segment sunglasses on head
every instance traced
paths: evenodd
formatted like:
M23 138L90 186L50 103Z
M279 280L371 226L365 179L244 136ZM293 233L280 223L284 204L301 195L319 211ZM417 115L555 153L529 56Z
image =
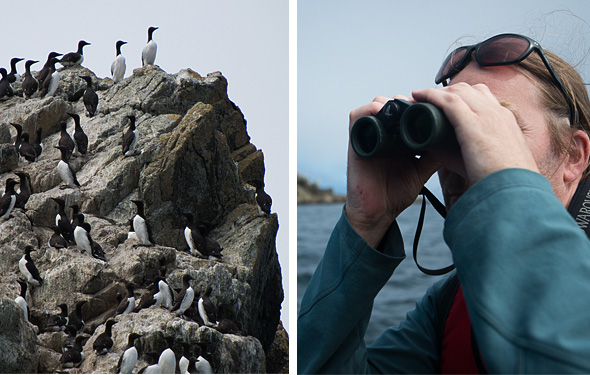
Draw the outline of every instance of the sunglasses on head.
M472 51L476 61L481 66L488 67L515 64L520 62L530 55L533 51L537 52L559 89L563 94L569 106L570 120L570 126L574 126L574 107L571 99L562 82L556 73L546 55L538 42L528 37L517 34L501 34L474 45L459 47L446 57L435 78L435 83L447 86L449 79L466 67L471 60Z

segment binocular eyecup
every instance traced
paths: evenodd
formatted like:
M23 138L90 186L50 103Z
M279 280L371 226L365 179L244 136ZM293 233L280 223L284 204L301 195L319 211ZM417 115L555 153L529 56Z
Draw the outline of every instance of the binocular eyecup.
M442 111L430 103L417 103L413 104L407 101L399 99L395 99L387 102L381 110L374 116L365 116L360 118L354 123L350 135L351 146L357 155L364 158L403 155L420 155L429 150L456 147L457 143L453 128Z

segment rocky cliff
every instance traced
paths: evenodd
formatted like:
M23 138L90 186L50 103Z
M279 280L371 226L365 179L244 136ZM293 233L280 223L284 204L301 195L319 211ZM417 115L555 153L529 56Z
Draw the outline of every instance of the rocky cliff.
M321 189L316 183L312 183L305 177L298 174L297 177L297 204L302 204L334 203L342 203L346 201L346 197L342 195L338 195L333 193L332 189Z
M22 171L29 175L33 192L24 209L16 209L8 220L0 221L0 327L12 327L0 332L0 348L12 347L12 352L0 351L0 369L4 372L61 372L60 358L66 341L73 339L64 332L44 332L49 316L59 313L58 304L66 304L71 313L78 301L88 301L82 309L87 339L84 348L85 358L80 367L65 371L85 373L114 373L120 354L125 350L129 333L136 332L143 336L135 342L140 354L135 370L155 362L160 352L171 346L178 360L187 346L190 356L199 348L216 373L254 373L283 371L288 362L283 331L281 350L275 341L283 296L280 267L275 247L278 219L276 214L267 215L259 212L250 181L264 178L263 154L250 142L243 114L227 97L227 80L218 72L203 77L189 69L170 75L153 65L134 70L132 76L115 85L111 79L99 79L89 69L78 67L61 70L60 86L53 97L25 99L16 96L0 103L0 187L3 193L7 178L18 179L13 172ZM133 283L137 300L146 293L156 274L163 274L173 290L180 291L184 274L192 275L191 287L198 293L204 293L207 286L212 286L211 300L223 313L223 317L236 323L242 333L230 334L201 324L196 313L180 316L155 306L125 315L117 315L112 330L114 345L110 353L98 357L91 348L97 336L104 331L104 323L126 293L126 284ZM106 253L107 262L95 258L74 246L59 250L48 245L58 208L51 197L65 200L68 216L70 205L77 204L91 227L91 235ZM67 113L79 113L82 127L89 139L89 155L74 157L70 160L81 188L64 188L56 167L61 155L57 146L60 121L67 121L69 135L73 133L73 121ZM181 213L190 213L213 226L209 236L223 247L222 260L203 259L190 254L184 238L185 218ZM30 311L30 323L25 322L14 300L21 291L16 279L23 278L17 265L27 245L35 247L32 257L44 281L42 286L30 286L27 300ZM44 150L39 159L32 163L19 161L13 145L16 132L8 123L19 123L30 135L42 129ZM137 213L132 200L144 200L147 220L151 225L156 246L145 246L128 237L130 219ZM128 125L127 115L135 115L139 137L139 156L123 157L120 140ZM81 98L86 86L82 75L91 75L99 100L97 114L88 118Z

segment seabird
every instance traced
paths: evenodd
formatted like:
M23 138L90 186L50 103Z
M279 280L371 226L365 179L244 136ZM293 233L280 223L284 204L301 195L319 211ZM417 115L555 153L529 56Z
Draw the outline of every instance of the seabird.
M217 307L218 324L216 328L219 332L226 334L233 334L242 335L242 332L234 322L228 318L225 317L225 311L222 304L220 302Z
M75 227L71 223L65 211L65 201L60 198L50 198L58 204L58 212L55 218L55 223L58 228L61 235L65 240L71 244L75 244L74 231Z
M52 96L55 92L59 84L60 76L58 72L55 67L55 63L60 61L55 57L50 60L48 68L47 75L44 80L39 82L39 97L43 97L47 95Z
M116 312L118 314L127 314L132 312L135 308L136 301L134 295L134 289L133 284L129 283L126 284L127 291L127 295L122 300L118 306Z
M60 149L61 153L61 160L58 162L57 169L65 185L62 189L66 187L80 187L80 184L76 178L76 174L72 167L69 164L67 155L68 151L65 147L61 146L53 146L56 148Z
M105 328L104 332L99 335L96 339L93 344L93 348L98 355L103 355L110 351L113 345L113 341L111 337L112 333L112 327L116 322L112 319L108 319L105 324Z
M152 39L152 35L154 31L158 29L158 27L148 27L148 40L146 45L143 49L142 54L142 66L153 65L155 61L157 49L157 43Z
M25 59L23 58L12 58L11 61L10 65L11 67L11 71L9 72L7 77L9 82L12 83L16 82L18 75L16 67L16 64L21 61Z
M21 291L20 295L16 297L14 301L18 305L23 309L24 313L24 317L25 321L29 321L28 308L27 302L26 301L26 297L27 285L25 281L20 279L16 281L20 284L21 290Z
M194 291L189 282L194 279L188 274L184 274L182 279L183 285L182 291L176 296L176 302L171 310L171 311L175 312L176 311L179 315L183 315L186 310L192 305L194 297Z
M173 292L171 288L168 284L165 279L161 278L158 284L159 291L154 297L156 301L155 305L164 307L168 309L172 308L174 305L174 296ZM158 293L162 296L157 298ZM161 297L161 302L160 300Z
M163 374L175 374L176 368L176 358L174 352L170 348L166 348L161 354L158 361L158 365L159 365Z
M79 366L84 358L83 348L83 344L87 339L87 337L79 335L75 338L75 342L73 347L66 350L62 355L61 360L62 368L71 368Z
M0 220L4 220L9 218L12 211L15 206L16 202L16 193L14 189L17 183L15 179L9 178L6 181L5 192L0 199Z
M37 75L37 79L40 86L42 85L45 79L49 76L50 66L51 66L55 67L53 62L51 61L55 58L56 58L63 55L60 53L54 52L50 52L44 65ZM56 63L60 61L56 59Z
M259 179L255 179L250 183L255 186L256 190L256 201L261 211L269 215L270 215L271 211L271 207L272 201L271 197L264 191L264 185L263 181Z
M2 77L0 80L0 98L2 98L6 96L10 97L14 95L14 93L9 81L8 74L5 68L0 68L0 74Z
M29 136L28 132L23 132L21 138L21 144L19 150L21 160L25 160L31 163L37 161L37 154L35 148L29 142Z
M36 152L37 156L37 158L39 158L43 150L42 137L42 129L40 128L39 127L36 131L36 137L34 142L32 142L32 146L33 146Z
M205 242L204 238L201 233L200 229L195 225L193 215L190 213L182 213L187 219L187 224L185 228L184 233L185 239L189 247L190 253L194 256L201 256L208 259L208 255L206 252Z
M135 340L142 336L136 333L131 333L128 337L128 342L126 350L122 353L119 359L117 366L117 373L122 374L131 374L134 369L137 362L138 357L138 353L136 348L134 344Z
M95 242L93 240L90 234L91 229L91 225L84 221L84 215L78 213L77 218L77 225L74 230L74 236L77 246L81 249L83 253L87 251L95 258L106 262L107 260L104 252L101 246Z
M77 302L75 308L74 312L69 316L69 326L70 326L76 331L74 332L79 332L83 329L85 324L82 317L82 307L88 302L84 300Z
M143 201L139 200L131 200L137 207L137 213L133 219L133 227L136 234L139 239L143 245L152 246L155 242L152 236L151 229L146 219L144 211L144 205Z
M143 368L139 370L138 374L162 374L162 371L160 365L157 363L150 365Z
M21 143L21 139L23 131L22 125L15 123L10 123L16 130L17 133L14 144L17 154L19 154L19 151Z
M19 189L16 195L16 200L14 208L20 208L24 210L25 206L29 199L32 193L32 190L30 181L30 177L28 173L18 171L14 173L19 177Z
M101 246L97 242L93 241L91 235L90 237L90 232L91 228L89 223L83 223L83 226L87 233L88 233L88 237L91 244L91 255L95 258L101 260L105 262L107 261L105 252L104 251Z
M219 245L219 243L210 237L209 237L207 233L204 237L205 242L206 252L208 255L208 259L213 260L215 259L220 260L222 257L221 251L224 249ZM201 229L202 233L205 229L205 226L202 224L198 226Z
M95 113L97 109L99 98L98 100L98 96L92 87L92 78L89 76L79 76L87 82L87 87L83 95L83 102L88 113L88 117L92 117Z
M66 304L61 304L57 306L61 309L60 314L50 316L47 321L46 331L65 331L66 327L69 322L68 313L68 309Z
M212 374L212 368L208 360L206 359L199 353L197 358L191 357L188 370L191 373L208 374Z
M75 125L74 131L75 149L77 153L82 155L86 155L88 148L88 138L81 126L80 122L80 118L78 114L72 113L68 113L69 116L73 118Z
M76 52L71 52L64 55L59 63L65 67L69 67L83 64L84 59L83 52L83 47L91 44L83 40L79 40L78 47Z
M69 161L75 148L75 144L71 137L67 131L67 124L65 121L61 121L60 124L60 137L58 142L58 146L61 146L65 148L67 161Z
M199 314L207 326L214 327L217 325L217 321L216 310L215 306L210 299L210 295L212 291L212 287L208 286L205 292L199 299L198 304L198 308Z
M34 95L38 88L38 82L32 75L30 69L31 66L39 61L31 60L27 60L25 64L25 72L23 76L23 80L22 87L24 93L25 99L29 99Z
M21 272L26 279L28 283L33 285L38 286L43 284L43 280L40 275L38 270L34 264L30 254L32 251L36 251L32 246L28 245L25 248L25 253L19 261L19 268Z
M121 46L128 43L120 40L116 42L116 57L111 66L111 72L113 79L114 83L117 83L124 79L125 72L126 68L125 59L121 52Z
M134 115L129 115L126 117L130 119L129 127L123 136L122 141L122 152L124 156L130 156L135 155L135 148L137 144L138 140L138 132L135 125L136 119Z
M66 248L68 247L68 243L63 237L61 234L59 227L55 226L51 228L54 232L49 241L49 246L58 249Z
M136 304L137 307L135 308L134 312L137 312L144 308L148 308L156 303L156 298L155 300L154 295L158 293L159 287L159 282L163 278L160 276L156 276L153 281L150 285L147 292L144 293Z

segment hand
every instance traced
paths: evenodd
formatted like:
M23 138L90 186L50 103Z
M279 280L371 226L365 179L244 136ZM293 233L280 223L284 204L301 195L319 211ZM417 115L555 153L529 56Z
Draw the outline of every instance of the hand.
M455 162L441 161L447 169L466 176L471 186L484 177L499 170L510 168L522 168L539 172L536 162L528 145L523 131L517 122L514 113L508 108L500 103L485 84L469 85L465 83L459 83L440 89L417 90L413 92L414 99L421 102L429 102L443 110L454 128L461 151L463 165L458 165L455 157Z
M377 158L364 159L357 156L349 143L348 156L347 191L346 213L348 220L357 233L366 240L369 245L373 247L377 246L392 223L402 211L414 202L421 189L431 176L441 166L427 154L419 159L405 157ZM350 112L349 132L356 120L362 116L375 115L389 99L385 97L377 97L373 101ZM397 96L395 98L414 101L406 97Z

